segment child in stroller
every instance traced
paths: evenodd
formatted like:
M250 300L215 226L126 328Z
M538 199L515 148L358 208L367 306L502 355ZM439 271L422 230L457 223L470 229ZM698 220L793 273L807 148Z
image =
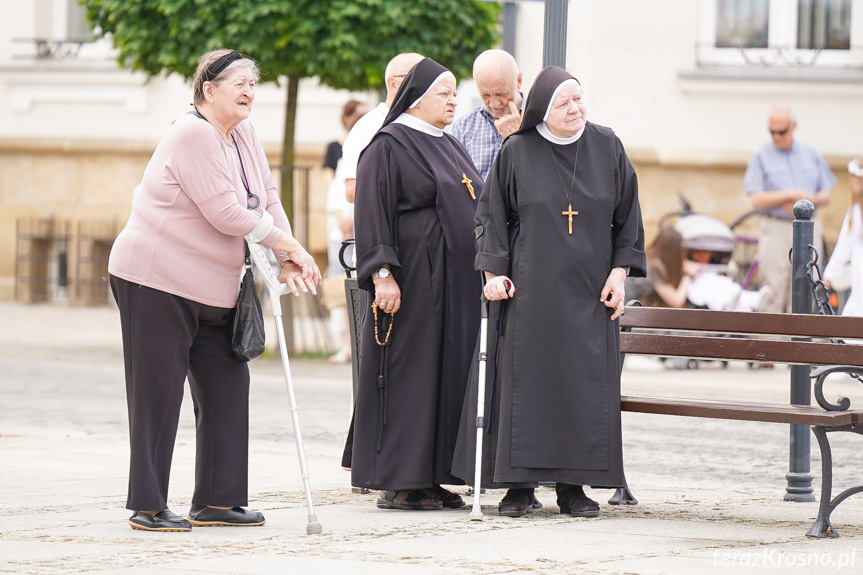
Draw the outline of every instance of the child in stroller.
M757 292L743 289L733 278L736 274L736 267L730 260L735 243L734 235L726 225L712 217L701 214L688 214L677 219L673 227L663 227L647 250L647 276L643 278L628 278L626 286L627 299L638 299L646 306L680 308L685 306L718 310L747 311L759 311L767 300L770 288L763 288Z
M736 240L731 228L715 218L704 214L690 214L679 218L675 223L675 228L680 234L686 259L698 263L698 267L687 289L687 300L695 307L717 310L742 311L762 311L769 298L770 289L767 285L757 291L745 290L735 279L737 275L737 268L731 260L731 255L734 250Z

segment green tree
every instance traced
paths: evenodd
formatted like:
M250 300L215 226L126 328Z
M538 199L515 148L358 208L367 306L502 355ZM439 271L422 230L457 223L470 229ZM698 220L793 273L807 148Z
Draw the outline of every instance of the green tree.
M86 7L88 19L100 36L111 36L122 66L148 74L175 73L191 79L199 55L215 48L232 48L256 58L263 73L263 81L278 82L280 77L286 78L287 102L281 163L285 166L294 166L294 142L299 80L306 77L318 77L322 83L337 89L362 90L384 87L383 71L390 58L401 52L418 52L431 57L448 67L460 78L470 75L473 60L478 53L492 46L498 39L498 3L464 0L81 0ZM293 186L290 172L282 172L282 201L290 218L293 214Z

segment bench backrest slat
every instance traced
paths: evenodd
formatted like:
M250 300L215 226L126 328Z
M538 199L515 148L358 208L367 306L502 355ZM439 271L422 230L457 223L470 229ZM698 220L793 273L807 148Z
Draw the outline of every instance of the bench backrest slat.
M863 366L863 346L845 344L736 338L732 337L711 337L694 334L680 335L658 333L624 332L621 336L621 352L633 354L672 357L769 362L816 365L846 365Z
M639 328L646 327L658 329L708 331L724 333L763 335L778 335L846 339L863 338L863 318L796 314L782 314L660 308L651 308L635 306L627 306L620 320L621 328Z

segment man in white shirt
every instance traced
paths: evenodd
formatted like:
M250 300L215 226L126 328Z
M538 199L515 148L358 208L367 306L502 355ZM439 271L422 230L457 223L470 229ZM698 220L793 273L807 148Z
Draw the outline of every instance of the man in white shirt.
M345 192L348 202L353 203L355 190L357 165L362 152L382 125L388 113L397 92L405 77L412 67L425 57L417 53L402 53L393 58L388 64L385 71L385 80L387 93L386 100L358 120L347 136L342 148L341 175L345 180Z

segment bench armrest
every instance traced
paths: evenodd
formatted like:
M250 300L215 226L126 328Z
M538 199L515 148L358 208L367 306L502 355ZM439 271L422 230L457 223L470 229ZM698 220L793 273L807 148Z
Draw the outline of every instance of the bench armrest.
M813 370L810 374L810 378L816 380L814 387L814 394L819 405L826 410L831 411L841 411L850 409L850 399L846 397L840 397L835 405L829 402L825 399L823 392L823 386L828 375L835 373L846 373L863 384L863 367L859 367L846 365L835 365L833 366L824 366Z

